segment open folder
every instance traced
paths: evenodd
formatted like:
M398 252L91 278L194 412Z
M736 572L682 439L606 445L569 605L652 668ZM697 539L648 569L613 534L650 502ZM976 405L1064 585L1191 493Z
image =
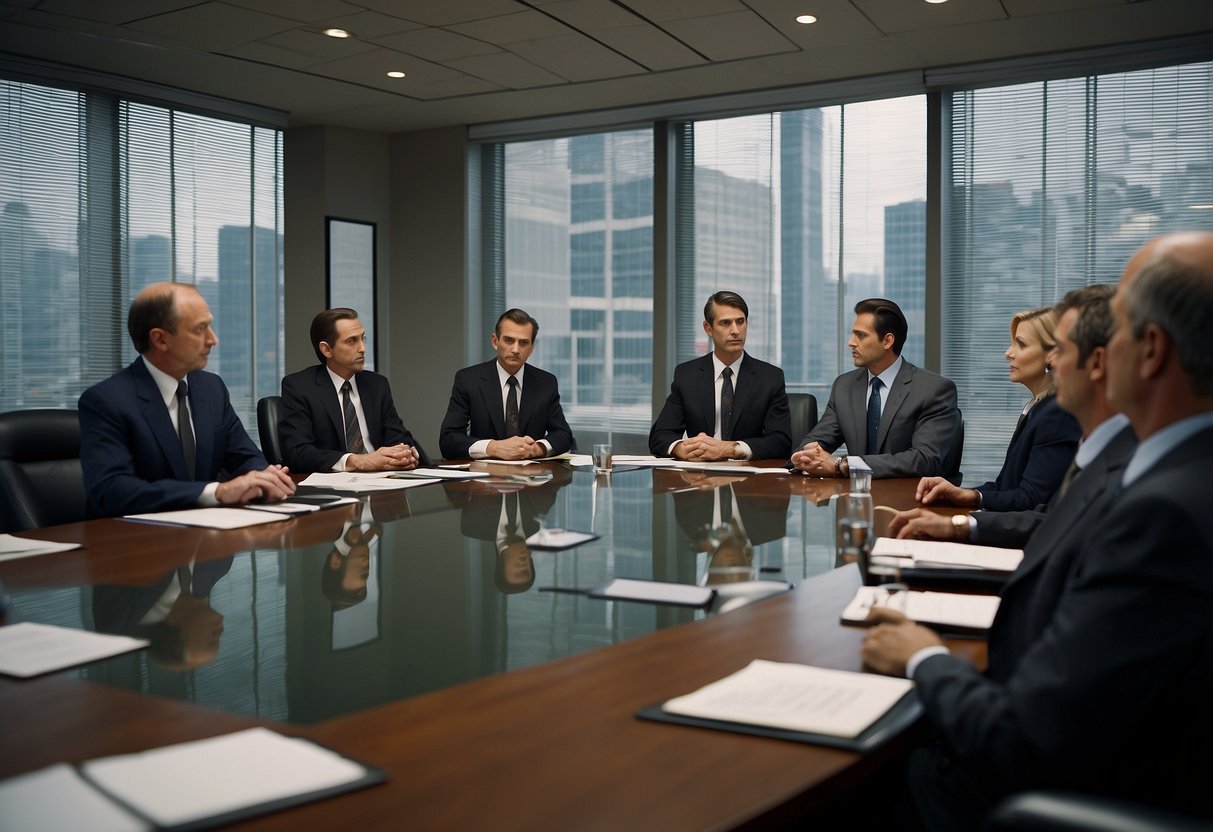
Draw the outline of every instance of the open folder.
M914 621L954 635L984 635L992 624L1001 600L996 596L940 592L906 591L891 593L882 587L862 586L840 616L844 624L864 624L870 611L876 607L885 607L901 612Z
M78 828L195 830L213 827L382 782L387 778L381 770L358 763L307 740L284 736L265 728L254 728L220 736L141 752L91 760L74 767L62 764L0 782L0 827L9 832L39 828ZM105 817L89 815L80 826L80 806L107 807Z
M822 745L867 753L875 749L911 726L923 712L910 680L789 663L755 660L743 669L687 695L641 709L636 715L643 719Z

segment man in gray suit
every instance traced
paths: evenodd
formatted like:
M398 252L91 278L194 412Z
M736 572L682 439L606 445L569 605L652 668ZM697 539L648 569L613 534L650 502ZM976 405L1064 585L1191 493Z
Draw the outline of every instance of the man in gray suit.
M961 541L985 545L1023 548L1033 538L1033 550L1048 552L1056 548L1059 537L1075 530L1083 516L1118 479L1137 443L1127 418L1112 407L1106 399L1107 368L1106 347L1113 326L1109 302L1115 288L1108 285L1094 285L1070 291L1057 306L1056 346L1050 358L1059 405L1077 419L1084 435L1070 472L1050 502L1025 511L980 511L967 515L944 516L929 510L917 508L897 514L889 524L889 536ZM1038 541L1033 535L1051 513L1056 515ZM1077 538L1087 536L1084 528Z
M961 421L954 382L911 364L900 356L909 329L904 314L894 302L879 297L860 301L855 308L856 317L848 344L857 369L835 379L827 407L815 428L799 442L791 458L792 467L805 474L821 477L849 477L849 467L845 457L834 459L831 453L845 443L850 455L861 456L876 478L942 475L951 478L957 472L943 470Z

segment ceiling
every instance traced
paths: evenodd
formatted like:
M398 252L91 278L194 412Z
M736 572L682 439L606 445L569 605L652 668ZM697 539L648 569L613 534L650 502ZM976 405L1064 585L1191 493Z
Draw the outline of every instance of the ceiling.
M130 77L286 111L291 125L325 124L393 133L458 124L475 124L753 91L1213 31L1213 4L1206 0L953 0L935 5L921 0L0 0L0 51ZM355 37L342 40L321 34L327 26L348 29ZM806 13L819 17L816 24L802 26L793 18ZM403 79L387 78L387 71L404 71Z

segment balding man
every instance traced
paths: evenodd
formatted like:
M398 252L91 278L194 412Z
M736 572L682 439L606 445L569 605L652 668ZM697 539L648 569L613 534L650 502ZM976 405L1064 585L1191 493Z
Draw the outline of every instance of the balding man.
M247 434L231 405L227 388L216 375L202 371L217 340L209 307L194 286L159 282L142 290L128 312L128 332L140 356L131 365L84 392L80 399L81 461L91 511L98 516L113 516L205 506L246 504L255 500L276 502L294 493L294 485L285 469L268 464Z
M1206 329L1213 316L1213 233L1186 233L1153 239L1131 259L1111 304L1114 330L1107 346L1108 404L1124 413L1140 441L1099 518L1086 522L1087 537L1051 610L1014 638L1016 653L1003 657L991 641L990 666L1006 669L987 675L948 653L934 633L886 609L873 614L863 649L864 662L878 671L911 677L939 742L912 755L908 792L925 828L939 830L975 829L999 799L1022 790L1043 788L1113 796L1205 817L1213 816L1209 787L1213 776L1213 655L1209 612L1213 607L1213 517L1206 488L1213 461L1213 354L1208 351Z

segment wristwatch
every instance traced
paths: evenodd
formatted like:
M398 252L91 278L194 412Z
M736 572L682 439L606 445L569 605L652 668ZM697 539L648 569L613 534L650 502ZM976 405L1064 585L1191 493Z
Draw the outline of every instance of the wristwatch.
M969 539L971 529L969 515L965 514L956 514L951 517L951 521L954 532L954 536L958 539L965 540Z

